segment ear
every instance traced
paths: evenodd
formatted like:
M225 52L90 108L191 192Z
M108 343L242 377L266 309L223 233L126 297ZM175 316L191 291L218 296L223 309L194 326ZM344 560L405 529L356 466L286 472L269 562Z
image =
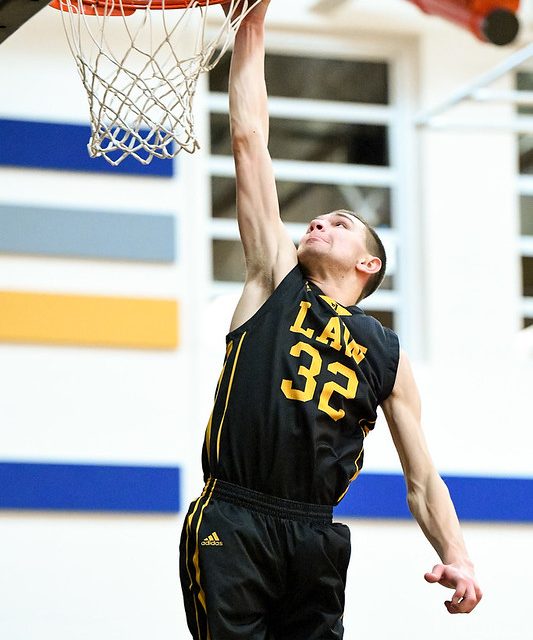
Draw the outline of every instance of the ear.
M369 256L366 258L362 258L356 265L356 269L366 274L371 275L378 273L382 265L382 261L377 257Z

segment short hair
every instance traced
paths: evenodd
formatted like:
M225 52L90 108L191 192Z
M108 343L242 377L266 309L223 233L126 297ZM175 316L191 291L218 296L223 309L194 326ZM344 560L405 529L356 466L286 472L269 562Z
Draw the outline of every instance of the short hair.
M348 210L342 209L335 212L348 214L354 217L364 225L366 232L366 248L374 257L378 257L381 261L381 269L376 273L371 275L362 291L361 295L357 301L357 303L374 293L382 283L385 276L387 260L385 248L375 229L360 215L355 212Z

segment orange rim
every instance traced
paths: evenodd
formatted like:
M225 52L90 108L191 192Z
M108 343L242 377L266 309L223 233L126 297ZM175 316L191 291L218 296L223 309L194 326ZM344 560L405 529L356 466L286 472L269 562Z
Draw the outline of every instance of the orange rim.
M146 9L148 6L151 10L178 9L185 9L191 4L189 0L146 0L71 0L69 4L66 0L53 0L50 4L51 7L65 11L69 11L69 5L76 13L78 11L87 15L130 15L139 9ZM196 0L196 5L201 6L221 4L229 0Z

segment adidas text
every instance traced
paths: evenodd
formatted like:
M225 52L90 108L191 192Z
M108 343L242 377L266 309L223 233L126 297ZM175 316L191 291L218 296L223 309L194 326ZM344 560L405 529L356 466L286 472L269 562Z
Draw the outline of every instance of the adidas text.
M201 546L224 546L217 533L215 532L214 532L208 536L201 542Z

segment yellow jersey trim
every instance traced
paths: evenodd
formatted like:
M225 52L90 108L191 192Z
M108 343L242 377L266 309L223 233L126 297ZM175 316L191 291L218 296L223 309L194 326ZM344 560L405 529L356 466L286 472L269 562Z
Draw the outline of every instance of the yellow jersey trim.
M226 355L224 364L217 383L214 404L216 405L219 393L222 380L225 372L228 359L233 349L234 341L229 341L226 351ZM205 436L207 457L210 465L211 462L211 453L210 449L213 411L212 411L209 418Z
M226 414L228 406L234 378L235 373L241 349L244 340L247 334L244 332L240 339L232 369L230 380L229 382L224 411L220 424L217 437L217 463L220 458L220 447L221 435Z
M347 309L330 297L326 295L320 295L319 297L325 301L337 314L339 316L352 316L353 314Z

